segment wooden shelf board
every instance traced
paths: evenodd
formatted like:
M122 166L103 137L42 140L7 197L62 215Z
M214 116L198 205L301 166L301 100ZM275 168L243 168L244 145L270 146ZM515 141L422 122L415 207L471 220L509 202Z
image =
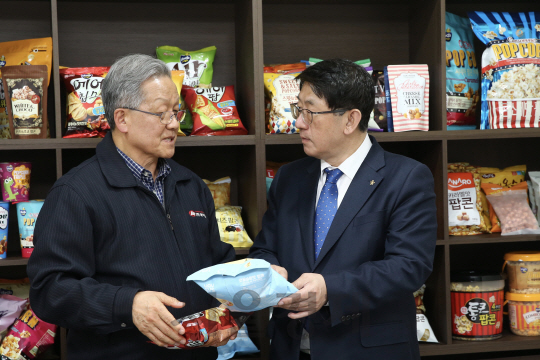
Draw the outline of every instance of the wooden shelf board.
M540 235L517 235L503 236L498 233L492 234L485 234L470 236L450 236L449 240L444 242L450 245L476 244L491 243L500 243L517 242L532 241L536 241L540 240Z
M9 255L4 259L0 259L0 267L3 266L14 266L27 265L28 261L28 258L23 258L20 256L9 256Z
M518 138L531 138L540 136L540 128L528 128L526 129L504 129L476 130L466 130L446 131L446 140L474 140L481 139Z
M420 344L420 350L421 356L449 355L456 354L462 354L479 353L504 351L523 350L536 349L540 348L540 337L533 337L519 336L515 335L508 330L504 330L501 338L496 340L482 341L474 341L452 340L452 344Z

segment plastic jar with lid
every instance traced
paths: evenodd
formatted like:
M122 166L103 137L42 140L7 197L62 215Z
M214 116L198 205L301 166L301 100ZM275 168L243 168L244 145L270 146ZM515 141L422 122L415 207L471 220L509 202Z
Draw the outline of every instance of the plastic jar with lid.
M503 270L506 265L507 269L509 288L510 292L518 294L540 294L540 252L534 251L521 251L519 252L510 252L504 255L505 263Z
M452 330L453 338L463 340L493 340L502 337L503 317L504 287L504 280L501 274L491 272L473 271L465 271L451 274L451 297L452 319L453 323Z
M508 292L506 294L506 299L508 302L508 308L510 323L510 329L514 334L524 336L540 336L540 294L519 294Z

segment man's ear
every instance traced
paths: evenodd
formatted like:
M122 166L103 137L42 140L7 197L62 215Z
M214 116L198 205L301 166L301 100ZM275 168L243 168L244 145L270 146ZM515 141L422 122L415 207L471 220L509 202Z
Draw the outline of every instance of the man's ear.
M127 109L119 108L114 111L114 119L116 127L120 132L125 133L128 131L128 127L129 121L126 110Z
M357 109L352 109L349 113L347 117L347 121L345 125L344 134L349 135L354 132L358 131L358 127L360 122L362 118L362 116L361 112Z

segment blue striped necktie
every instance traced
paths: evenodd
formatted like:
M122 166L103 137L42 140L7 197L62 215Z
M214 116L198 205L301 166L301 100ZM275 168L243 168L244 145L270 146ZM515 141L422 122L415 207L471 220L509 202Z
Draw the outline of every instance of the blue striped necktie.
M337 211L338 189L336 183L343 173L342 171L337 168L332 170L327 168L323 170L326 172L326 181L321 191L316 210L314 230L315 254L315 260L318 257L321 250L327 234Z

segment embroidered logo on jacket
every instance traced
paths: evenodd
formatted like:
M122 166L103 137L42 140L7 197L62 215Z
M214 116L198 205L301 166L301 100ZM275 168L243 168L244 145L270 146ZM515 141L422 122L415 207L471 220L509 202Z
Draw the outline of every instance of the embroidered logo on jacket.
M202 217L206 218L206 216L204 212L202 211L195 211L191 210L190 212L189 210L189 215L192 217Z

